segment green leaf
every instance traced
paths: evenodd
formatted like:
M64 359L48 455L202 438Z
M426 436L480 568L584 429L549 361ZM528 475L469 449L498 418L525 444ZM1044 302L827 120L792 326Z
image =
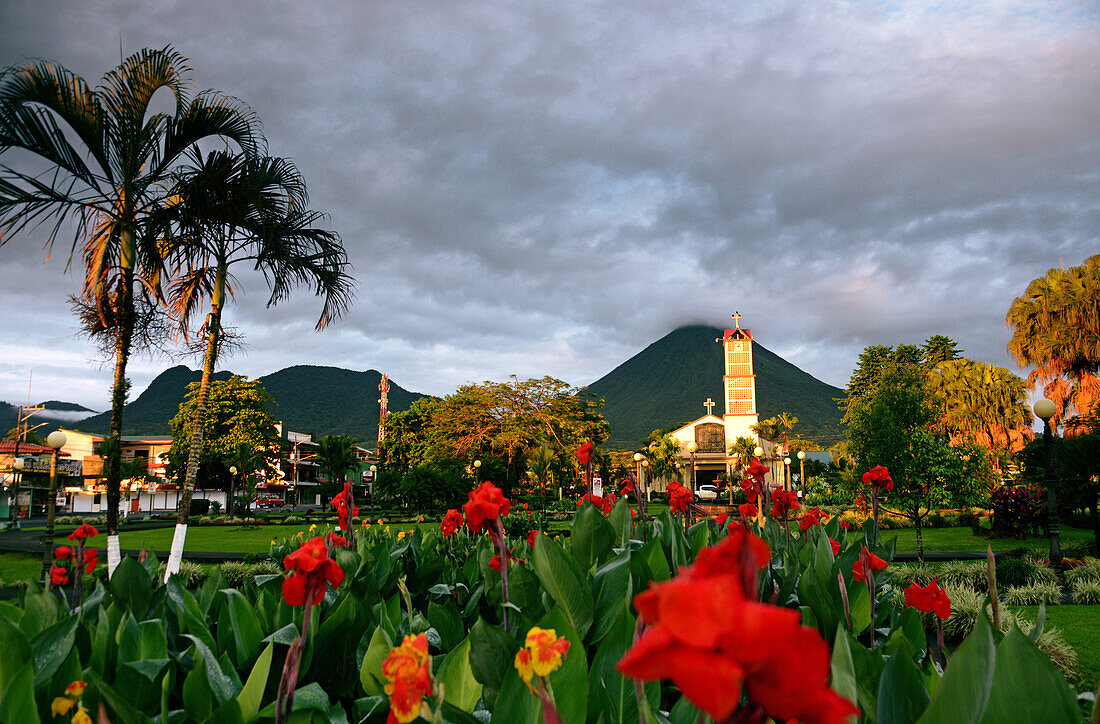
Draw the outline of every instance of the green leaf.
M234 589L222 589L227 598L226 605L232 626L235 646L235 660L238 666L244 666L251 661L253 655L263 639L263 633L258 619L252 606L242 593Z
M520 646L511 635L499 628L489 624L479 617L471 629L469 637L470 649L469 660L475 678L484 685L487 704L491 705L496 693L500 691L508 670L513 670L514 658Z
M110 579L110 588L113 596L118 601L137 618L142 618L148 608L153 589L152 580L145 568L134 558L126 557L119 563Z
M178 627L181 632L199 637L210 648L215 648L215 642L207 624L204 611L190 591L186 590L180 582L178 576L173 576L165 586L167 607L176 615ZM221 579L220 573L216 578Z
M809 568L804 571L797 586L800 604L808 605L813 612L818 625L818 632L827 640L844 618L838 587L839 583L836 578L828 579L816 568Z
M996 650L996 666L987 709L981 724L1013 724L1017 722L1080 722L1080 715L1073 692L1058 669L1018 628L1013 627Z
M593 586L596 600L594 620L587 639L592 643L598 643L614 624L623 610L629 608L629 602L632 596L630 570L630 553L625 551L602 566L595 573Z
M979 722L984 714L993 682L996 657L991 626L984 613L979 615L975 628L950 657L942 682L924 715L919 721L923 724L961 724Z
M612 528L602 513L591 505L583 504L574 517L570 539L570 550L582 571L588 571L610 551L615 536Z
M858 702L857 685L853 659L848 636L841 623L837 629L833 648L831 666L831 686L835 692L849 701L854 703Z
M877 716L878 724L912 724L927 708L930 698L921 680L920 674L904 644L887 661L878 687Z
M274 649L274 645L269 643L260 654L239 694L237 695L236 700L239 705L242 719L248 721L254 718L258 712L262 702L262 698L270 671Z
M57 597L38 588L33 582L28 588L23 600L24 613L18 626L28 640L32 639L42 631L56 623L60 617L60 602Z
M643 546L638 553L646 562L653 577L653 581L662 582L671 579L671 570L660 544L657 539L652 539Z
M96 671L86 668L85 673L88 683L92 685L96 692L100 695L108 710L115 716L110 720L116 724L146 724L148 719L132 706L128 697L122 695L102 679Z
M590 676L590 696L599 686L605 693L610 707L608 723L627 724L639 720L638 709L633 682L615 669L615 665L632 645L635 626L635 620L628 609L623 609L614 624L598 647L594 656Z
M34 696L34 668L32 663L28 662L18 668L11 677L9 684L3 692L3 697L0 701L0 721L7 722L17 722L29 724L36 724L40 722Z
M464 712L472 712L482 694L483 686L474 676L470 660L471 647L469 638L464 638L443 660L439 668L438 677L444 688L444 700Z
M31 649L34 653L35 666L34 687L38 688L48 682L72 649L75 639L75 631L79 620L75 617L69 617L44 630L31 641Z
M625 547L632 536L633 528L633 517L628 500L625 497L617 501L608 517L608 521L612 527L613 535L612 546L619 548Z
M382 664L389 652L393 647L393 642L380 624L375 629L360 667L360 682L365 692L371 696L377 696L383 693L384 679L382 675Z
M564 610L556 606L539 621L538 626L545 629L553 629L558 637L564 637L570 641L569 651L576 655L565 655L562 666L548 677L556 698L556 703L564 724L584 724L586 717L588 701L588 670L584 644L579 633L570 624ZM519 680L518 672L512 667L512 675Z
M442 604L432 601L428 605L426 614L428 620L439 635L442 643L442 650L451 651L458 643L464 639L464 626L461 619L450 602L446 602Z
M220 663L203 641L197 637L190 635L185 636L193 642L194 650L193 656L196 660L201 659L205 666L206 679L210 689L219 704L223 703L229 699L235 697L241 687L239 682L235 682L223 669Z
M594 608L592 594L586 579L574 560L561 547L558 543L547 536L538 536L532 558L533 567L546 591L562 609L572 626L582 637L586 635L593 622Z
M18 674L25 664L33 663L33 657L29 642L20 630L8 618L0 617L0 695L4 692Z

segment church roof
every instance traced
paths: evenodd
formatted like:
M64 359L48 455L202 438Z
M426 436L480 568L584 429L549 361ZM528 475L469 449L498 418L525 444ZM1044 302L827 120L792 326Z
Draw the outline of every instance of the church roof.
M743 338L752 341L751 329L738 327L734 329L726 329L724 332L724 339L732 338L737 339Z

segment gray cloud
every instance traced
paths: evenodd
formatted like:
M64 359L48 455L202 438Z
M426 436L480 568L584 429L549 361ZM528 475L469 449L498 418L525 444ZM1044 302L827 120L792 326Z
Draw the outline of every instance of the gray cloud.
M245 278L231 317L250 345L225 366L256 376L295 362L382 369L404 387L442 395L466 380L551 374L575 383L590 382L680 323L722 324L738 308L764 344L826 381L843 385L862 346L949 334L975 358L1006 365L1004 317L1010 300L1050 266L1077 264L1098 248L1100 181L1100 17L1091 2L942 4L926 7L838 3L538 3L494 2L315 3L195 2L184 5L110 1L61 9L28 0L13 0L0 7L0 65L31 55L52 58L93 79L118 62L119 36L126 50L171 43L191 59L197 84L240 96L262 116L272 153L294 157L309 181L313 203L343 236L359 282L357 304L347 318L319 335L310 331L319 307L306 293L269 311L262 283ZM40 242L18 237L0 249L0 299L19 338L0 341L0 399L22 399L30 366L42 395L105 407L110 374L77 339L64 300L80 279L61 277L58 258L41 267ZM168 360L135 361L133 379L139 390Z

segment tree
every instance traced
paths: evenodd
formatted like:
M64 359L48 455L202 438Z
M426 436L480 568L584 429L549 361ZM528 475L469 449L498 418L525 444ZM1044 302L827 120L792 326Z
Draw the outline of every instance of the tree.
M161 297L162 260L158 229L149 223L152 213L166 200L168 175L185 152L207 138L233 142L245 151L254 152L263 144L254 115L241 101L208 91L192 96L185 59L168 46L162 50L144 49L126 59L93 89L83 78L59 65L44 61L26 61L0 72L0 153L19 148L47 163L45 173L27 172L0 165L0 242L52 219L47 248L63 230L74 229L70 260L80 245L84 268L83 300L98 313L91 332L106 330L113 339L114 369L109 437L120 441L127 386L126 369L133 340L137 298L155 304ZM119 457L110 457L106 471L107 501L108 569L111 573L118 562ZM149 113L150 100L160 89L168 89L175 103L171 113Z
M883 368L875 383L848 406L849 421L848 438L850 452L856 460L853 493L860 492L860 473L878 465L887 467L893 480L893 490L888 493L883 509L912 520L916 528L919 560L923 563L923 543L920 524L934 506L960 505L969 503L993 479L986 456L971 445L951 446L947 438L934 432L933 427L940 418L941 411L920 370L911 364L891 363Z
M942 403L943 413L936 429L948 436L952 443L968 441L1004 455L1020 451L1035 436L1031 426L1033 418L1027 404L1026 383L1007 369L963 358L941 363L928 373L929 389Z
M556 460L554 449L548 445L542 444L535 449L529 461L530 465L530 471L539 485L540 507L545 508L545 491L548 483L552 485L554 468Z
M1029 386L1043 385L1044 394L1055 403L1058 412L1050 424L1055 425L1069 418L1071 414L1088 415L1100 400L1100 255L1093 255L1080 266L1049 270L1046 275L1030 282L1024 295L1013 300L1006 316L1006 325L1014 332L1007 348L1020 367L1034 367L1028 377Z
M179 508L172 550L164 576L178 572L184 544L191 500L199 465L207 394L223 336L222 316L226 300L236 298L230 268L244 263L263 273L272 290L269 306L279 302L297 283L308 283L324 301L316 329L321 329L348 307L352 282L346 273L347 260L338 235L312 226L324 216L305 208L307 198L304 180L290 162L277 158L215 152L204 157L196 151L193 165L179 171L173 191L173 203L165 212L165 221L172 229L176 242L168 261L181 271L168 296L175 316L185 333L192 317L209 301L210 310L199 332L206 340L202 377L195 400L196 420Z
M266 407L273 400L259 382L238 376L233 376L226 380L215 380L210 385L207 401L207 413L203 421L204 431L200 456L199 479L227 481L228 469L242 442L262 456L265 462L262 467L274 469L281 456L283 442L276 428L276 421ZM174 439L168 453L169 461L165 471L180 484L186 472L195 417L197 391L200 383L189 384L189 393L170 424Z
M925 366L934 368L944 362L961 358L961 353L956 342L949 337L938 334L928 338L922 346L922 361Z
M233 503L236 497L233 490L235 479L240 478L246 512L251 510L251 505L257 498L256 487L260 479L264 478L263 472L270 470L268 458L264 451L255 447L249 442L240 442L228 460L229 464L236 469L236 473L231 473L227 499L229 503L226 510L233 515ZM166 572L166 579L172 573Z
M357 440L343 434L325 436L317 440L316 458L320 467L320 473L329 479L332 484L342 486L350 474L358 470L360 466L360 461L356 453Z

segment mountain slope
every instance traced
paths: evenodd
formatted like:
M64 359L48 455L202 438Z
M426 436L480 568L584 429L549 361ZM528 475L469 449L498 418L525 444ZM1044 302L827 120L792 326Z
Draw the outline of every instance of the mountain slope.
M201 380L201 371L179 365L168 369L158 375L138 397L126 405L123 415L123 435L139 435L158 436L171 434L169 422L176 414L185 397L188 383ZM73 429L99 434L107 434L110 424L110 410L72 424ZM233 373L224 371L214 373L214 379L227 380Z
M722 382L722 347L715 340L723 335L723 329L706 326L680 327L652 344L589 386L590 390L605 398L604 415L612 427L612 445L632 447L654 430L686 423L705 414L704 401L709 397L717 403L715 410L719 415L724 397ZM820 441L827 446L836 442L841 434L841 414L834 400L843 396L843 391L820 381L756 343L753 348L759 416L764 420L786 410L800 419L792 432L808 439Z

